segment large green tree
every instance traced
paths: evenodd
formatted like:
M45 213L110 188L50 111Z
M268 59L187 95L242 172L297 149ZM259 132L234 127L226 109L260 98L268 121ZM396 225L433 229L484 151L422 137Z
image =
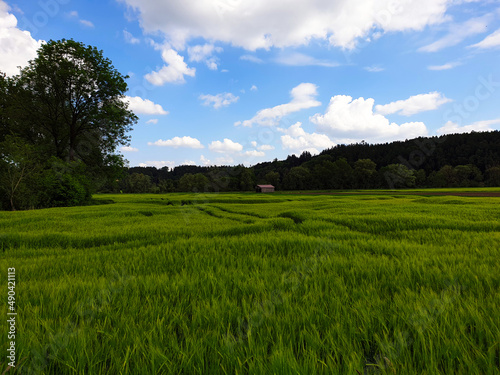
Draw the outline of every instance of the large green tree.
M134 113L127 108L128 104L123 99L127 89L126 78L116 70L109 59L104 57L102 51L75 41L65 39L58 41L50 41L42 45L36 58L29 63L14 80L14 86L11 93L16 99L10 109L9 118L14 132L39 147L40 151L63 160L72 161L81 160L95 170L120 162L115 153L118 146L130 143L128 133L137 119Z
M26 149L35 149L39 165L38 170L44 170L43 175L54 180L46 186L66 192L55 199L58 205L64 205L64 196L72 196L71 189L76 186L91 189L90 185L80 181L93 181L94 188L107 179L113 180L120 175L125 162L117 150L120 145L129 145L129 132L137 121L137 116L129 109L124 95L127 89L126 76L119 73L101 50L75 41L64 40L50 41L41 46L36 57L16 76L8 78L0 72L0 148L0 153L12 163L3 163L2 172L11 171L12 178L18 176L21 182L26 179L26 170L21 166L30 164L24 158L20 158L19 147L6 147L5 139L14 139ZM16 188L10 195L19 195L20 188ZM89 190L84 194L77 194L83 197L90 197ZM71 204L75 204L77 199L71 198Z

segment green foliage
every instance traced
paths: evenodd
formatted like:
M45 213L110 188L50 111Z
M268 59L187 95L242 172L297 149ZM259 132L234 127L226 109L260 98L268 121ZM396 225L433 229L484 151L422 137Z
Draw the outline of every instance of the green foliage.
M391 189L406 188L410 188L415 186L416 177L413 171L409 169L404 165L400 164L392 164L381 169L381 173L386 182L388 187Z
M64 162L54 156L49 160L50 168L46 169L37 177L36 186L38 201L36 208L72 206L83 205L89 202L91 198L91 182L86 175L86 166L81 162Z
M151 191L152 186L150 177L143 174L138 173L134 173L129 175L125 181L124 191L128 193L147 193Z
M41 170L39 156L34 147L20 138L8 134L0 144L0 180L1 204L4 209L10 209L14 211L18 208L25 208L30 206L33 192L30 189L30 181Z
M194 175L189 173L188 173L180 178L178 190L182 192L205 192L210 191L210 182L208 178L202 174L198 173Z
M17 201L20 208L31 208L80 204L87 201L90 190L95 189L103 190L116 188L113 184L123 171L124 161L121 155L116 154L117 146L129 144L128 133L138 118L127 108L128 104L123 99L127 89L126 76L121 75L97 48L73 41L64 39L59 41L51 40L41 46L36 57L16 76L8 79L0 72L0 153L12 155L14 162L4 162L0 168L4 173L0 178L3 191L7 191L7 198L13 210ZM15 148L21 145L31 161L27 162ZM6 190L7 178L10 182L10 188ZM64 172L55 170L63 165ZM11 147L12 139L16 140Z
M493 167L489 168L486 172L487 179L486 182L487 186L500 186L500 167L496 166L498 167Z

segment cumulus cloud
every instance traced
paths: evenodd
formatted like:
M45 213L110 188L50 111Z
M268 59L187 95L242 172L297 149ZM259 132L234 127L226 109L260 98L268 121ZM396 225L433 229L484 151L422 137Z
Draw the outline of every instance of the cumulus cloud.
M484 39L480 42L469 47L471 47L481 49L486 49L498 47L500 46L500 29L497 29L496 31L489 35Z
M213 41L219 41L250 50L306 45L312 40L323 40L342 48L354 48L358 38L365 38L375 32L420 30L429 25L440 23L447 19L446 14L447 7L453 3L448 0L382 0L378 1L366 0L317 0L311 3L299 0L277 0L271 2L265 0L243 1L210 1L184 0L168 1L146 0L121 0L136 12L145 31L151 33L162 32L174 47L181 50L189 40L200 38Z
M170 48L164 48L162 52L162 59L168 65L164 65L160 70L145 75L146 80L152 84L160 87L166 83L170 83L181 84L186 82L184 76L188 76L195 77L196 68L189 68L185 62L183 57L179 55L176 51Z
M199 95L199 99L203 101L202 105L209 106L213 106L213 108L217 109L228 106L233 103L237 102L239 100L239 96L235 96L231 93L222 93L215 95Z
M160 139L154 142L148 142L148 145L160 146L177 148L180 147L191 148L196 149L205 148L198 139L187 136L182 137L175 137L168 140L164 140Z
M493 127L491 126L500 124L500 118L496 119L475 122L469 125L460 126L456 123L449 121L442 127L435 132L439 135L448 134L469 133L473 131L477 132L498 130L500 128L499 126Z
M138 149L133 147L127 146L123 146L119 149L123 152L137 152L140 150Z
M151 119L147 121L146 124L156 124L158 123L158 119Z
M129 103L129 109L137 114L158 115L166 115L170 112L164 110L161 105L155 103L150 100L141 98L137 96L134 97L126 96L123 100Z
M302 122L298 122L287 129L278 128L278 130L284 134L281 138L282 145L284 149L293 151L295 153L299 154L307 150L313 154L318 154L320 150L335 146L335 144L326 134L308 133L302 128Z
M290 92L292 99L289 103L279 105L271 108L267 108L259 111L257 113L252 119L241 122L241 121L235 123L236 126L242 125L245 127L250 127L254 124L257 124L265 126L271 126L277 124L281 118L295 112L305 109L320 106L322 103L314 99L318 96L317 90L317 86L311 83L303 83L293 88Z
M432 92L427 94L421 94L413 96L405 100L401 100L384 105L377 105L375 108L377 113L384 115L397 113L406 116L410 116L421 112L438 109L442 105L452 101L439 92Z
M8 75L14 75L19 73L19 66L23 67L27 65L28 61L36 57L38 48L42 45L43 41L38 41L32 38L30 32L21 30L17 27L18 23L17 19L13 14L9 13L9 7L4 1L0 0L0 70Z
M470 19L463 24L452 24L450 27L449 33L440 39L419 49L420 52L435 52L448 47L453 46L458 44L467 38L474 35L486 32L488 25L492 18L492 14L487 14L487 15L480 17Z
M197 45L188 47L188 51L189 61L196 62L205 62L208 68L212 70L218 70L218 59L212 55L216 52L220 53L224 50L220 47L217 47L212 44L206 44L204 45Z
M374 113L373 109L375 100L371 98L365 99L361 97L354 100L351 96L338 95L331 98L330 102L325 114L316 114L309 119L317 126L319 130L329 135L339 143L346 143L340 140L348 139L351 142L363 140L369 140L375 142L384 142L408 139L427 135L427 129L424 123L420 122L412 122L399 125L395 123L391 123L387 118L380 114Z
M250 91L258 91L258 89L256 85L252 85L252 88L251 86Z
M232 153L241 151L244 147L240 144L232 141L232 140L226 138L222 141L224 142L218 141L214 141L208 146L209 150L220 153Z

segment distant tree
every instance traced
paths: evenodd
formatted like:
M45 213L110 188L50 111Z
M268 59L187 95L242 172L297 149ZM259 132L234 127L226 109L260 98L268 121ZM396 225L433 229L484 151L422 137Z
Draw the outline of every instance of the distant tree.
M338 158L333 164L333 189L348 189L352 188L353 172L352 168L349 164L345 158Z
M489 186L496 187L500 187L500 167L496 166L490 168L486 170L486 184Z
M311 179L311 175L308 169L303 167L293 167L288 173L285 177L283 182L284 190L301 190L308 189L310 185Z
M458 186L458 181L455 169L450 165L445 165L438 171L435 177L435 181L437 181L440 188L441 187L454 187Z
M172 180L168 179L163 179L162 181L161 179L158 185L159 191L161 193L165 193L174 192L175 190L174 184Z
M194 174L188 173L181 177L179 183L178 190L182 192L203 192L210 191L211 184L209 179L201 173Z
M275 186L276 189L279 189L280 181L280 174L277 172L271 171L267 173L264 178L266 184L269 184Z
M427 183L426 173L424 169L419 169L419 170L414 172L415 178L415 185L420 188L425 187Z
M415 181L416 179L413 170L407 169L409 168L402 164L392 164L385 167L381 168L380 172L386 182L386 186L391 189L404 188L410 188L415 186Z
M376 164L372 160L368 159L360 159L354 163L354 173L355 185L357 188L366 189L376 186L376 175L377 173L376 168Z
M472 164L466 165L459 165L454 168L454 172L456 180L457 186L464 187L475 187L480 186L483 181L483 176L480 170L476 166Z
M253 169L245 168L241 171L240 178L240 189L243 191L250 191L254 190L255 186L255 176L253 172Z
M152 185L150 176L145 175L141 173L133 173L127 177L126 182L127 187L126 191L130 193L147 193L151 191Z

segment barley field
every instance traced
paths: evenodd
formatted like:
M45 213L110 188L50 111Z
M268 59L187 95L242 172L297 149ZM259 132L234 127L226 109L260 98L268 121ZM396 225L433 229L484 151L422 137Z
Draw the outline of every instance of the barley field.
M97 195L98 205L17 212L0 212L0 261L2 306L7 306L7 268L16 268L16 367L8 369L5 354L0 360L0 373L11 374L445 374L500 374L500 198L410 195L373 193L361 195L223 194ZM0 348L6 354L9 341L3 332ZM3 308L2 331L8 330Z

